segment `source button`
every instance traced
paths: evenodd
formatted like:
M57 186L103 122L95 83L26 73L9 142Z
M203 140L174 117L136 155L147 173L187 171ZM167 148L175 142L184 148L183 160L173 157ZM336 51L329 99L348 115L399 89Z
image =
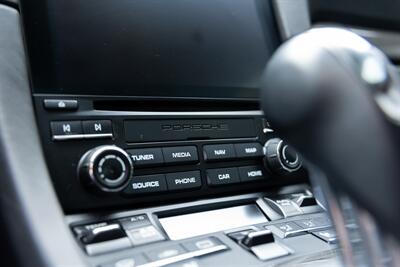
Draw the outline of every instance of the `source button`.
M162 174L156 174L158 175L137 176L133 177L127 187L125 189L123 193L131 195L129 194L149 193L166 191L167 189L166 181L165 180L165 176Z

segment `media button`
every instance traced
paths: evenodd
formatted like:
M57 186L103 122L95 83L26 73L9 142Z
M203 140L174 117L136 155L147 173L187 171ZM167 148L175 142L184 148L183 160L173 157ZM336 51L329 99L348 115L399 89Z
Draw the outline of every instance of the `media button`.
M264 156L263 152L263 148L261 145L261 144L254 142L256 143L247 143L235 144L234 147L235 145L236 154L238 158L260 157L262 157Z
M176 147L168 147L162 148L163 155L164 157L165 163L183 163L196 162L198 161L198 157L197 148L194 146L180 146Z
M204 155L204 159L207 161L220 160L227 159L231 159L236 157L233 144L220 144L218 145L206 145L203 147Z
M216 186L220 185L229 184L240 182L239 177L238 169L236 168L223 168L221 169L213 169L207 170L207 176L208 184L212 186Z
M187 172L182 172L172 173L166 174L166 178L169 190L180 190L192 188L197 188L201 187L201 178L200 171L191 171Z
M247 166L243 167L239 167L239 172L240 178L242 182L246 182L251 181L264 179L265 177L265 173L262 167L258 166Z
M124 193L129 195L145 193L151 193L158 192L167 191L167 186L165 178L165 175L161 174L155 174L157 175L137 176L133 177L126 188L124 189Z
M160 165L164 163L164 159L161 148L147 148L145 149L128 149L127 151L131 156L134 166L141 166L156 165Z

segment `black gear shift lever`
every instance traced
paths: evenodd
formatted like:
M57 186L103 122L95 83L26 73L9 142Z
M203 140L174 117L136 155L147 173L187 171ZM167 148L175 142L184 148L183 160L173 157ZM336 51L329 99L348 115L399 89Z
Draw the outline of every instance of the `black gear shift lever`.
M347 193L357 202L369 211L383 227L400 239L400 229L397 225L400 221L400 148L399 144L400 136L397 126L400 122L400 84L393 66L381 52L359 36L344 29L332 28L317 28L304 33L290 40L279 48L269 63L262 78L262 106L266 116L276 130L309 161L322 169L330 180L331 185Z

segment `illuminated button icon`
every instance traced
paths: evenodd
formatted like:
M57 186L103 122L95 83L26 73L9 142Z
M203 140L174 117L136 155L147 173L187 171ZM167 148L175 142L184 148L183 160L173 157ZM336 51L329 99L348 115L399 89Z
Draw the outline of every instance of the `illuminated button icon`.
M71 131L71 125L69 124L63 124L62 129L63 127L63 132L66 133L70 133Z
M57 105L59 107L57 108L62 108L62 109L66 108L66 103L63 101L59 101Z
M98 123L95 123L94 126L94 130L97 132L101 132L102 130L102 124Z

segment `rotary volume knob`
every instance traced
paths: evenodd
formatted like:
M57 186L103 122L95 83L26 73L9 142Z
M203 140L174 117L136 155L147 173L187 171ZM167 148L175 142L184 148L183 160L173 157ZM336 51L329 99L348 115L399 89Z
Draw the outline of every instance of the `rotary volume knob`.
M264 149L265 158L264 160L266 167L270 169L272 172L283 175L287 175L291 173L295 172L301 168L302 164L301 160L298 154L294 149L279 138L273 138L266 142Z
M133 166L132 161L128 154L122 149L116 146L107 145L97 147L90 150L83 155L78 166L78 173L79 177L84 184L90 188L98 191L107 192L117 192L122 190L127 184L133 173Z

